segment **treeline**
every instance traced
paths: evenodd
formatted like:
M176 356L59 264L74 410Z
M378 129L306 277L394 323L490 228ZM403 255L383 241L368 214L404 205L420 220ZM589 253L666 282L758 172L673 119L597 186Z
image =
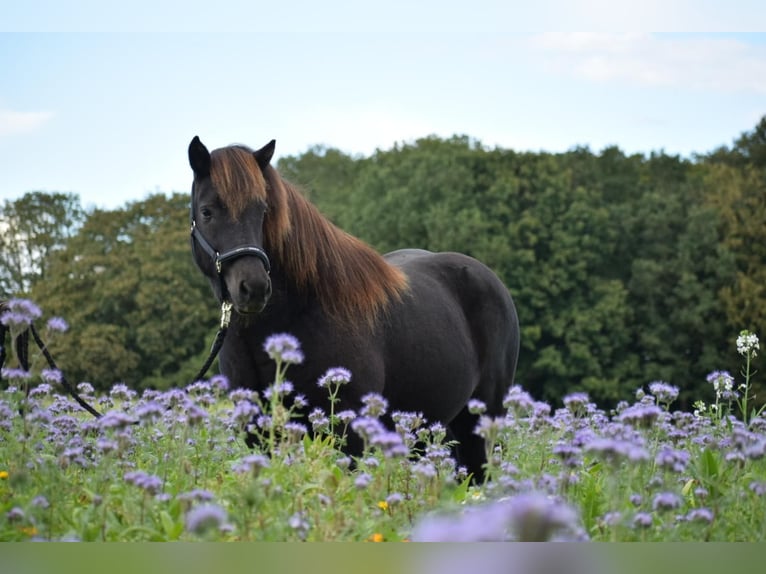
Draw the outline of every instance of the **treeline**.
M309 198L338 225L384 251L405 247L461 251L481 259L500 274L516 300L522 331L522 348L517 381L539 398L553 401L574 390L585 390L601 404L612 404L655 379L681 386L684 405L713 396L705 375L720 368L737 375L740 364L733 342L741 329L766 332L766 117L731 146L689 159L663 154L627 155L615 147L596 153L584 147L557 154L490 149L466 137L428 138L363 157L353 157L332 149L319 148L278 161L281 174L304 187ZM202 361L215 328L217 309L207 286L191 263L188 241L188 194L157 195L113 211L83 212L74 196L32 193L3 207L0 240L3 261L0 288L6 295L21 292L34 298L48 313L66 317L72 330L53 344L72 378L88 380L100 388L122 380L133 386L165 387L185 383ZM41 226L36 219L60 221L60 226ZM764 398L756 376L757 403Z

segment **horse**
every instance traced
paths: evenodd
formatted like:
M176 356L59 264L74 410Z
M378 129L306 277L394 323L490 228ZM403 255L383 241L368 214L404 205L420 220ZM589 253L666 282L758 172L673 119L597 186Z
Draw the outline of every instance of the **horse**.
M482 480L486 457L484 440L474 433L479 417L467 408L471 398L484 402L487 416L501 415L503 399L514 378L519 350L519 325L516 309L508 289L494 272L474 258L460 253L404 249L383 255L359 239L337 227L271 165L276 140L256 150L237 144L209 151L196 135L189 144L188 156L193 175L190 218L192 254L197 267L208 278L217 300L232 304L231 322L220 353L219 367L232 386L262 391L274 381L275 367L263 347L266 338L277 333L289 333L300 342L306 361L290 366L289 379L312 407L329 405L327 393L316 382L330 368L343 367L351 373L351 381L340 389L336 410L359 409L363 396L374 392L386 398L391 411L420 412L429 422L441 422L457 445L456 458L476 480ZM360 454L361 442L349 435L348 454Z

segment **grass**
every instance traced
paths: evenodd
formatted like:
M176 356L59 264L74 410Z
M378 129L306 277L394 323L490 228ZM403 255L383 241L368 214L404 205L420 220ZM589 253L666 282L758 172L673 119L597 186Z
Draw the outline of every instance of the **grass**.
M636 393L636 400L605 413L581 393L570 394L559 409L535 401L518 386L508 392L504 417L485 417L481 402L470 405L480 418L476 431L488 441L487 482L474 486L452 460L444 428L412 413L395 413L396 431L384 428L379 419L388 407L381 397L369 396L358 413L313 411L308 428L293 417L301 401L285 378L291 362L302 360L296 340L278 339L271 342L279 378L264 395L228 388L222 376L199 382L183 390L136 392L116 384L108 395L89 396L106 415L100 419L89 417L70 398L54 393L56 373L44 373L42 380L22 371L6 369L3 378L10 382L0 393L0 540L160 541L191 540L233 541L572 540L615 541L766 541L766 422L761 412L733 415L748 394L757 344L745 352L746 376L738 393L722 384L714 406L697 405L696 413L671 410L679 389L659 381ZM339 449L346 435L353 432L364 438L365 452L353 461ZM337 397L349 374L339 368L320 381L331 397ZM243 439L246 429L258 437L261 448L248 449Z

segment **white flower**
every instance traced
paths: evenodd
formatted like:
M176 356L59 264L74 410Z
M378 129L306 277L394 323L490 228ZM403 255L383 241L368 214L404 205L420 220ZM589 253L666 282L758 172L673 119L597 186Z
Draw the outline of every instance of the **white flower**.
M757 351L759 348L759 340L757 335L746 330L745 330L740 333L736 340L737 350L743 356L751 353L752 357L757 356Z

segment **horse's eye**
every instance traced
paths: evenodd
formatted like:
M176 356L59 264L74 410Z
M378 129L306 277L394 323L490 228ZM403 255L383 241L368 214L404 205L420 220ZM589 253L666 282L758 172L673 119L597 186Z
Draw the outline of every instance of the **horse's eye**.
M200 209L200 213L205 220L209 220L212 216L212 211L208 208L204 208L204 207Z

